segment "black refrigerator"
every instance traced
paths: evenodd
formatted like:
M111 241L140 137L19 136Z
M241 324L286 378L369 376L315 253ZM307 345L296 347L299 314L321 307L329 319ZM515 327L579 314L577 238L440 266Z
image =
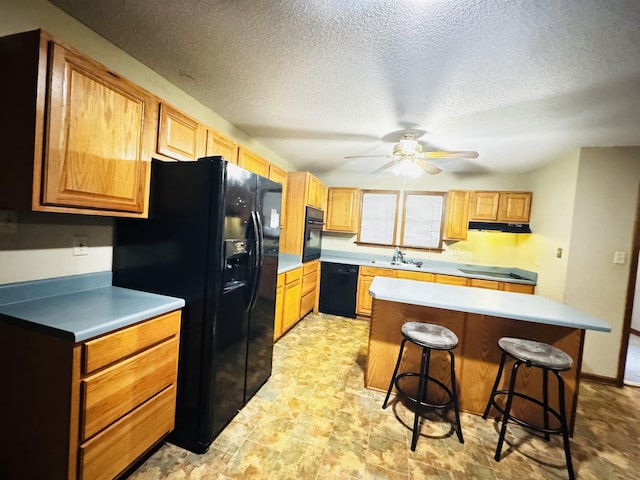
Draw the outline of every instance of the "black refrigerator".
M280 184L229 163L221 157L204 157L195 162L167 162L152 160L149 219L117 219L114 226L113 259L113 285L179 297L186 301L182 317L179 357L176 426L168 438L170 442L197 453L205 452L216 436L268 379L271 374L282 189Z

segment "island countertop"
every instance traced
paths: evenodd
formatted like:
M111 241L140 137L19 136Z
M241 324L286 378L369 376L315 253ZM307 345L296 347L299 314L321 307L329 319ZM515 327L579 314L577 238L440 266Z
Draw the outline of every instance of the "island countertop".
M384 277L375 277L369 291L370 295L375 299L458 311L572 328L610 332L612 327L606 322L540 295L531 295L511 292L417 281Z

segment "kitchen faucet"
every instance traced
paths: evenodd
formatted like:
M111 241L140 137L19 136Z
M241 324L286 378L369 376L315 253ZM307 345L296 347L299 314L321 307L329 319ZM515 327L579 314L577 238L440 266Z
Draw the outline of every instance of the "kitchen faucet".
M404 252L403 252L398 248L400 247L396 247L393 254L392 258L392 262L398 262L396 261L404 262Z

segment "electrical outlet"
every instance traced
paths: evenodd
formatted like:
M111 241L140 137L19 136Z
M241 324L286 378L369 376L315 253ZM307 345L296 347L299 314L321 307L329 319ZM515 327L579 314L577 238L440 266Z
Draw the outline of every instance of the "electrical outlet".
M16 211L10 210L0 210L0 234L13 234L17 233L18 229L18 215Z
M84 235L73 235L73 256L81 256L88 255L88 236Z
M616 264L624 264L625 262L625 256L626 258L625 252L619 251L615 252L614 251L614 256L613 263Z

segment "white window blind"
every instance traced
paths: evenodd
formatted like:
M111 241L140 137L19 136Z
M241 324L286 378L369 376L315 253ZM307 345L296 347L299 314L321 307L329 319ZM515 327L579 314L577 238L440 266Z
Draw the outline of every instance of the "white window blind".
M380 192L380 193L364 191L362 198L361 222L359 234L359 242L390 245L394 244L394 240L396 221L397 203L398 197L397 193Z
M404 209L405 215L403 219L402 237L400 243L402 246L435 249L441 248L441 236L444 200L444 195L439 193L419 192L406 192L404 200Z

